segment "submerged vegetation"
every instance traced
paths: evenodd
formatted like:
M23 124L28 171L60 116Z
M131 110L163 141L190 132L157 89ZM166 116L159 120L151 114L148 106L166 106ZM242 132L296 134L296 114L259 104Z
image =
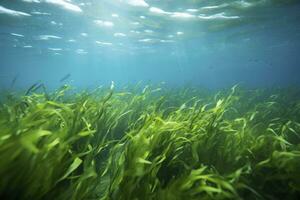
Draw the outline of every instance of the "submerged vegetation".
M23 95L8 95L0 104L0 199L72 199L76 200L87 199L112 200L159 200L252 199L299 199L300 195L300 91L296 89L247 90L236 87L215 94L195 89L174 89L145 87L127 88L118 91L114 90L113 85L109 88L99 88L94 91L75 93L67 86L48 94L44 86L35 85Z

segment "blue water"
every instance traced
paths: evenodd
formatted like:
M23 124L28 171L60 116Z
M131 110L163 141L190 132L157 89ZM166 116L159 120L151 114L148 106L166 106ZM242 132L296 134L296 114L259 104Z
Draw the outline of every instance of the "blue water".
M223 88L237 83L252 87L289 86L299 86L300 56L300 1L294 0L254 0L250 1L206 0L101 0L0 0L0 7L0 83L1 89L9 88L15 78L14 88L25 88L40 80L50 88L55 88L62 84L59 80L67 74L72 75L62 83L68 83L78 87L93 87L103 84L108 86L112 80L117 85L135 84L140 81L147 83L154 83L165 82L170 85L193 85L210 88Z

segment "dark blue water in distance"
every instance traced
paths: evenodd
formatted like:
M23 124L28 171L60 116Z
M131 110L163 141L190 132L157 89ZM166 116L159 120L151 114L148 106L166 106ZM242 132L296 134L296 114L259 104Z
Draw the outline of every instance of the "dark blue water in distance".
M250 87L299 86L300 82L300 1L292 0L158 0L0 0L0 83L1 89L8 89L15 78L15 88L27 88L37 81L41 81L50 88L56 88L61 84L60 79L68 74L71 76L65 82L80 88L96 87L103 84L108 86L112 80L117 85L135 84L140 81L153 84L163 82L174 86L191 85L209 88L218 88L229 87L237 83Z

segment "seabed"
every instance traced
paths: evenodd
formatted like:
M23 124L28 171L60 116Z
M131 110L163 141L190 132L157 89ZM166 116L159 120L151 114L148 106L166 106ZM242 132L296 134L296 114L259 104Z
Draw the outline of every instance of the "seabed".
M92 91L73 91L68 85L48 93L45 88L34 84L27 92L7 92L0 105L0 195L1 199L16 199L97 200L179 200L244 199L248 200L261 199L300 199L300 90L295 88L247 89L237 86L216 92L190 88L168 88L163 86L133 86L116 90L113 85L109 88L98 88Z

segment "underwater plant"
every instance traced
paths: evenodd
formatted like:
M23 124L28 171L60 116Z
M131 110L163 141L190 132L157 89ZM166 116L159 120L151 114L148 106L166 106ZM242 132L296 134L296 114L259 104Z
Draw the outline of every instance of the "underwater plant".
M37 83L31 87L23 94L11 94L1 100L0 111L0 199L72 199L131 200L238 199L300 199L300 91L296 89L268 89L252 90L235 87L215 93L198 89L184 88L171 89L163 86L137 86L116 90L113 85L109 88L100 87L92 91L74 92L67 84L55 91L47 92L43 84Z

